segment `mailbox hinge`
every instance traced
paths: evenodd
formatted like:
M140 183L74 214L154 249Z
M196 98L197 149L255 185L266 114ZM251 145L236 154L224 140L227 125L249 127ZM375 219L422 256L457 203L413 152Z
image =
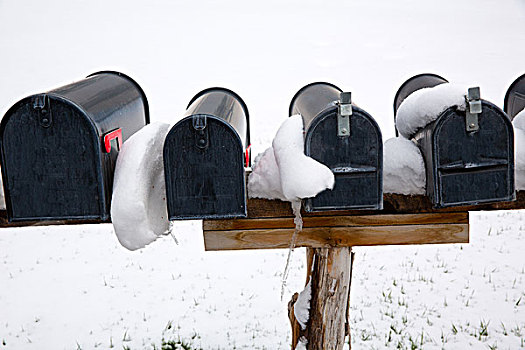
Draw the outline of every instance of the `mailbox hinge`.
M207 121L206 115L197 114L192 116L192 123L193 127L196 132L195 137L196 146L200 149L207 149L208 145Z
M352 115L351 92L340 92L340 100L338 104L338 108L337 123L338 127L337 131L337 135L342 137L346 136L350 136L350 116Z
M468 89L466 100L467 104L466 113L466 120L465 118L466 126L466 131L470 132L479 131L479 121L478 116L482 111L482 105L480 95L480 87L473 87Z
M49 97L43 93L42 95L38 95L34 97L33 102L33 109L37 112L39 124L43 127L46 128L50 127L52 122L52 116L50 106Z

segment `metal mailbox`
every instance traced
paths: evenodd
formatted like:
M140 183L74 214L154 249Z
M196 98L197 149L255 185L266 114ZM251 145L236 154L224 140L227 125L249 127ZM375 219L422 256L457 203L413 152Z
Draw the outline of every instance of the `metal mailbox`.
M326 190L320 193L316 197L307 199L305 205L306 212L346 209L382 209L383 200L382 183L383 153L381 132L376 122L367 112L351 103L351 95L332 84L323 82L317 82L305 86L296 93L291 102L288 115L300 114L303 118L305 131L305 154L324 164L330 168L335 176L335 184L333 190Z
M163 154L164 160L168 213L170 220L184 219L225 218L245 217L247 213L246 202L245 166L249 165L250 134L249 129L249 116L247 107L243 100L234 92L223 88L210 88L200 92L190 101L183 119L173 126L166 137Z
M436 207L446 207L462 205L472 205L488 202L507 201L515 199L514 175L513 130L510 119L500 108L480 97L479 87L466 90L466 110L460 110L455 106L451 106L440 114L437 119L418 131L411 137L421 149L425 162L427 182L426 192ZM395 114L403 100L413 92L422 88L435 86L447 82L444 78L431 74L423 74L411 78L400 87L394 102Z
M523 74L513 82L507 91L505 96L504 103L504 110L507 115L512 119L521 111L525 108L525 74Z
M26 97L10 108L0 123L1 165L8 217L9 221L82 220L107 220L109 216L114 167L121 143L149 122L148 102L143 91L135 81L122 73L106 71L93 74L82 80L47 92Z

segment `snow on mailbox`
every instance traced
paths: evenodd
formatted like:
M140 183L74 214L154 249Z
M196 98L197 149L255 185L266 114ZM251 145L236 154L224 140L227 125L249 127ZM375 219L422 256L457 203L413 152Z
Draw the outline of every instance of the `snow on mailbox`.
M168 214L170 220L182 219L225 218L246 217L246 201L245 166L249 165L249 155L250 141L248 109L243 100L234 92L223 88L210 88L200 92L190 101L183 119L173 126L166 137L164 148L164 161Z
M93 74L82 80L47 92L26 97L10 108L0 123L1 165L8 217L10 221L57 220L83 219L90 220L108 220L114 167L121 143L149 122L148 105L144 92L136 82L122 73L106 71Z
M402 85L396 95L394 103L394 113L396 117L396 127L403 136L416 142L420 148L424 157L427 177L426 190L435 207L445 207L461 205L474 205L479 203L514 200L515 196L514 177L513 129L509 117L498 107L480 97L480 88L476 87L468 89L451 84L442 77L431 74L421 74L411 78Z
M383 154L381 132L376 122L367 112L351 103L351 96L349 92L344 92L336 86L325 82L318 82L307 85L298 91L291 101L289 111L290 115L300 114L304 119L305 139L305 154L324 164L330 168L335 176L335 184L333 190L326 190L320 193L315 197L306 200L305 207L307 211L316 211L346 209L382 209L383 194L382 189L382 170Z
M505 96L504 103L504 110L507 115L512 119L520 112L525 109L525 74L523 74L513 82L507 91Z

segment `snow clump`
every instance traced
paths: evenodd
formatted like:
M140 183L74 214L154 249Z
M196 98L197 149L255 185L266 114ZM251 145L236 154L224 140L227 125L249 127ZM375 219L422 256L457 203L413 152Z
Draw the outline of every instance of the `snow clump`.
M415 91L402 102L397 111L396 120L396 127L400 134L409 140L412 137L421 129L438 118L440 114L450 107L455 106L460 110L466 110L466 101L465 99L467 88L449 83L445 83L429 88L425 88Z
M525 108L515 116L513 120L514 131L514 135L515 167L515 182L516 190L525 190Z
M125 142L117 159L114 178L111 212L113 226L119 242L127 249L134 250L142 248L154 241L161 235L169 232L169 222L167 214L163 158L162 154L165 138L169 130L169 124L161 123L151 123L134 134Z
M415 143L403 137L396 137L388 140L384 143L383 164L383 191L386 193L397 193L407 195L420 195L425 194L426 184L426 177L424 160L420 150Z
M294 350L307 350L307 343L308 343L306 338L305 337L301 337L298 342Z
M305 198L313 197L323 190L333 188L335 181L334 175L329 168L304 154L303 120L300 115L295 115L286 119L278 130L271 147L266 150L255 162L248 184L249 196L253 198L280 199L292 202Z
M303 331L304 329L305 331L307 323L309 319L309 315L311 296L311 277L304 290L300 292L298 297L294 305L294 315L296 319L300 325Z
M283 201L287 201L282 192L280 172L275 159L273 147L270 147L256 157L254 161L248 183L248 191L250 198L255 198L278 199Z

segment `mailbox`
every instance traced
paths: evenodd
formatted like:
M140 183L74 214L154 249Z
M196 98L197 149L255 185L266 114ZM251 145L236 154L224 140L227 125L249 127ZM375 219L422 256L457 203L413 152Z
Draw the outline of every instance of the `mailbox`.
M451 106L439 114L436 119L415 133L412 138L421 149L425 162L427 182L426 192L436 208L463 205L474 205L480 203L512 200L515 198L514 177L513 129L510 119L502 110L493 104L480 98L479 88L469 88L465 98L466 110L457 106ZM411 78L400 87L394 102L395 113L405 98L415 91L423 88L435 86L447 82L444 78L431 74L423 74Z
M243 100L234 92L223 88L210 88L200 92L189 103L183 119L174 125L166 137L163 154L164 160L168 214L170 220L187 219L233 218L247 216L246 201L245 166L249 165L250 134L249 129L249 116L247 107Z
M136 82L122 73L106 71L93 74L82 80L47 92L26 97L10 108L2 120L0 126L1 166L7 211L9 221L78 220L107 220L109 216L114 166L121 143L149 122L148 103L144 92Z
M376 122L367 112L351 103L351 96L349 92L344 92L336 86L325 82L317 82L305 86L296 93L291 102L288 115L300 114L303 118L305 131L305 154L329 167L335 175L335 184L333 190L326 190L320 193L316 197L307 199L305 205L306 212L346 209L382 209L383 198L382 187L382 170L383 154L381 132Z
M525 108L525 73L513 82L507 91L504 101L504 110L507 115L512 119L521 111Z

